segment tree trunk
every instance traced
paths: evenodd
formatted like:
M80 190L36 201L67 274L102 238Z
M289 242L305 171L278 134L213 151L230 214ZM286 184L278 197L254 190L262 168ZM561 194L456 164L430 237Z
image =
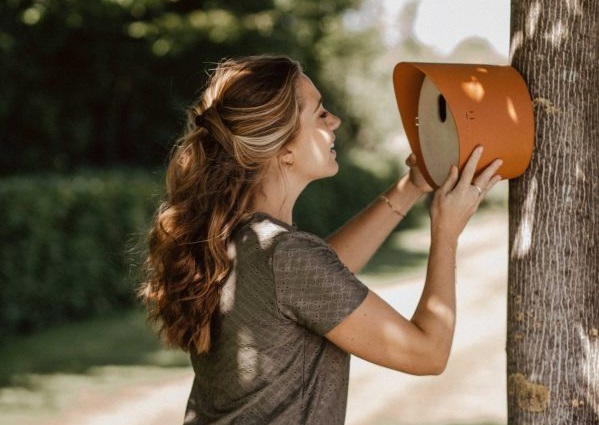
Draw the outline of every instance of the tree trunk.
M523 176L510 182L509 209L510 262L509 267L507 353L508 391L508 420L510 425L537 424L551 425L570 424L599 424L599 111L599 0L511 0L511 64L522 73L528 84L535 110L536 139L531 166Z

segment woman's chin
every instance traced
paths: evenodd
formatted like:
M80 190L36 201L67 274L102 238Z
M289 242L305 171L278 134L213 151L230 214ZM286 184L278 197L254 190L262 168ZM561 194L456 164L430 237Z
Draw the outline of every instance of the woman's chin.
M332 174L329 176L331 177L337 174L339 170L339 166L337 162L335 160L334 163L332 170Z

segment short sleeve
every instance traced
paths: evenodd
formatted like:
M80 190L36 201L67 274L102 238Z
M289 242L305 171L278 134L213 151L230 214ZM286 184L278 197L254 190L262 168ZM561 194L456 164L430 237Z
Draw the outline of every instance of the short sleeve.
M341 262L336 254L325 241L309 234L300 232L289 232L277 245L273 253L273 270L278 307L282 315L319 334L324 335L338 324L361 304L368 292L368 288Z

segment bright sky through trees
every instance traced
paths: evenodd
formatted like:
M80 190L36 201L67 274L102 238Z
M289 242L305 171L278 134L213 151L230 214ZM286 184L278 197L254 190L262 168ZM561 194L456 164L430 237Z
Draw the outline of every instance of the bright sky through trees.
M415 33L421 42L433 46L445 55L451 52L457 44L465 38L476 36L488 40L499 53L507 57L509 46L510 0L421 0L414 26ZM399 31L395 28L397 20L397 13L407 4L415 0L381 0L386 12L385 26L387 27L387 36L391 43L398 37Z

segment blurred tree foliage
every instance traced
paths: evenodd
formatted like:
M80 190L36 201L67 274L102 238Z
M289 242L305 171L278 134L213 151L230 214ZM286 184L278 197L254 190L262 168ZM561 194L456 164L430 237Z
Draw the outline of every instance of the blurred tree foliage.
M0 173L5 175L33 171L69 171L83 167L104 167L118 165L154 167L162 165L170 146L182 127L183 109L197 96L205 81L207 68L220 58L263 53L286 54L302 62L306 71L320 87L329 108L344 118L345 124L340 131L338 140L352 140L360 126L358 118L362 111L347 102L348 77L346 71L360 61L360 70L367 72L367 62L377 51L376 33L367 29L350 31L344 23L344 12L359 7L361 0L201 0L5 0L0 3L0 80L3 88L0 103L0 139L2 146Z

